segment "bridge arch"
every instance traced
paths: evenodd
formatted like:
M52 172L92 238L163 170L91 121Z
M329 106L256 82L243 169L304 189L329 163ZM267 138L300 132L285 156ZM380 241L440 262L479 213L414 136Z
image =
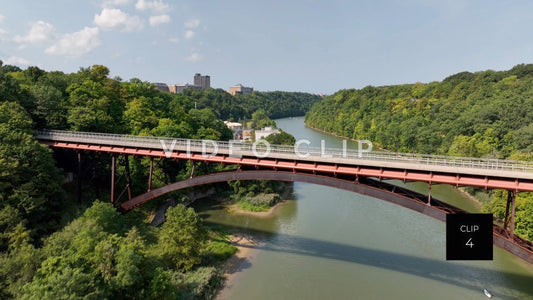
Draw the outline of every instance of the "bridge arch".
M272 180L283 181L302 182L326 186L342 189L376 198L408 208L441 221L445 221L447 213L465 212L452 206L434 199L431 200L431 206L420 199L421 194L413 193L414 197L387 190L364 183L360 183L348 180L328 176L304 173L282 171L260 170L256 170L246 171L236 171L222 172L199 176L177 182L158 188L134 198L121 204L120 209L127 211L143 204L153 199L173 191L207 184L239 180ZM518 237L513 235L509 239L509 232L505 229L495 225L493 229L493 241L495 245L533 264L533 244Z
M139 206L151 200L171 192L187 188L203 185L230 181L243 180L271 180L309 183L341 189L376 198L405 207L432 217L442 221L446 220L446 211L440 207L430 206L419 200L376 187L365 184L343 179L328 176L305 173L281 171L261 170L252 170L248 171L242 170L236 171L222 172L199 176L177 182L149 191L121 204L120 206L122 210L127 211Z

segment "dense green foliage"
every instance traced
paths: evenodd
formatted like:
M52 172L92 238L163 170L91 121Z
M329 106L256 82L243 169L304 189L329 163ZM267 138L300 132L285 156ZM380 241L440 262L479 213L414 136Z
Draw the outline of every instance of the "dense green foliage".
M167 220L161 228L148 227L144 219L151 208L122 216L110 205L93 199L108 200L107 187L109 180L109 155L83 152L83 198L79 204L75 199L73 184L65 183L68 173L76 173L75 152L53 150L35 141L34 134L37 129L54 129L105 132L201 139L230 140L233 134L221 119L252 119L257 127L275 125L270 118L301 115L319 98L311 94L276 92L234 97L222 90L207 89L202 91L190 90L178 95L159 91L151 84L137 79L126 81L109 78L109 68L99 65L80 69L78 73L47 72L36 67L24 69L4 64L0 62L0 298L49 299L76 299L127 298L166 299L177 298L194 299L210 297L222 280L217 266L236 251L224 235L205 228L195 212L180 205L167 211ZM196 175L227 168L216 164L205 165L184 161L161 160L154 167L153 188ZM129 162L135 195L143 192L147 181L149 158L130 158ZM273 192L272 183L251 183L249 193ZM118 158L117 173L125 172L125 159ZM170 195L186 201L187 191ZM281 143L291 139L286 134L276 138ZM124 189L126 182L117 183L117 189Z
M423 83L378 87L369 86L359 90L342 90L315 104L306 116L306 125L352 139L368 139L378 146L394 151L465 156L522 159L531 160L533 147L533 65L518 65L510 70L501 72L487 71L474 73L464 72L449 77L440 82ZM517 216L516 233L533 240L533 195L524 193L519 196L517 204ZM505 198L499 193L494 193L492 203L485 207L500 217L503 217L501 206L505 207Z
M280 133L274 134L272 134L266 137L265 140L274 145L287 145L291 146L295 144L296 140L295 137L288 133L280 129Z
M264 109L259 109L253 113L252 114L251 122L250 127L257 130L260 129L267 127L276 127L276 123L270 118Z
M527 152L532 150L533 134L531 122L533 118L533 65L519 65L510 70L501 72L487 71L475 73L464 72L451 76L440 82L378 87L366 87L360 90L343 90L314 105L306 117L307 125L354 139L369 139L375 144L394 151L432 153L472 156L508 157L514 151Z
M208 240L205 229L192 209L179 205L168 210L166 224L160 228L151 228L129 215L124 216L117 212L110 204L97 201L79 218L46 239L42 248L36 249L28 245L21 251L32 252L34 257L27 262L34 271L33 280L18 286L21 292L11 293L23 299L100 299L104 298L147 299L201 298L212 295L212 284L206 285L205 282L220 282L219 274L213 268L201 266L191 273L195 276L184 276L186 270L201 263L203 257L214 255L207 246ZM180 230L178 235L169 235L173 230ZM221 241L210 241L215 244Z
M293 185L291 183L287 183L263 180L255 180L251 181L237 181L229 182L229 184L233 189L233 194L231 197L234 202L241 208L245 210L258 212L259 211L266 211L273 206L282 200L282 197L285 198L292 192Z
M254 112L258 110L262 109L268 117L272 119L297 116L303 116L310 108L314 103L321 99L320 96L306 93L277 91L273 92L254 92L249 95L240 95L232 96L223 90L219 89L208 89L203 91L191 89L186 89L179 97L192 99L199 109L207 107L216 109L219 119L236 121L246 119L251 119Z
M220 118L224 113L224 106L214 101L219 98L235 101L233 97L220 90L208 90L189 95L176 95L159 91L151 84L135 79L124 82L108 77L109 71L106 67L97 65L81 69L78 73L47 72L33 66L24 70L0 64L0 234L0 298L60 299L65 298L208 298L220 282L219 270L214 267L234 253L235 248L229 245L226 237L204 228L201 221L192 210L171 209L164 226L159 229L149 228L144 224L144 218L151 208L122 217L110 205L92 201L97 197L106 202L109 177L109 156L84 152L83 197L81 204L75 200L72 184L64 183L68 172L76 174L75 153L55 150L54 159L51 148L40 144L34 138L34 130L43 128L121 133L219 140L229 140L233 135ZM220 165L170 161L157 162L154 169L153 188L191 176L226 168ZM130 158L129 163L133 182L146 183L149 160L145 158ZM133 184L134 194L146 190L144 184ZM124 159L119 157L117 173L124 172ZM186 198L187 192L178 192L173 195L179 199ZM249 111L236 116L251 116L254 108L248 106ZM208 99L208 105L194 105L200 99ZM118 190L126 186L123 181L118 183Z
M75 172L74 153L64 152L56 156L57 163L64 171L57 168L50 149L37 143L33 137L35 128L80 130L162 136L227 140L232 137L232 133L216 115L215 111L209 108L193 109L193 99L158 91L151 84L135 79L123 82L108 78L109 71L106 67L97 65L90 68L83 68L77 73L46 72L34 66L24 70L0 64L0 161L3 167L0 174L0 210L8 205L14 207L26 222L35 243L40 244L39 237L55 230L61 221L62 208L75 204L71 199L67 199L61 183L67 172ZM87 188L83 190L89 202L96 196L104 201L107 196L100 193L99 186L106 187L108 182L109 156L90 153L83 153L89 172L84 181ZM192 163L165 161L155 166L154 186L159 186L191 175ZM131 176L138 182L146 182L148 158L130 160ZM124 162L121 158L119 172L124 169ZM139 185L134 185L134 189L145 189ZM197 170L198 175L209 170ZM125 186L123 181L119 186Z
M260 109L264 109L269 118L274 119L298 116L303 116L310 109L313 104L321 99L321 96L306 93L296 92L289 92L276 91L272 92L254 92L249 95L237 95L236 97L243 107L250 113Z
M281 200L279 194L274 193L269 194L262 193L254 196L246 196L240 199L237 203L239 207L245 210L255 212L267 211L273 206Z
M57 226L58 215L56 211L61 205L63 198L60 185L62 178L51 156L51 150L47 147L38 143L33 136L31 119L22 107L17 102L0 102L0 163L1 167L0 174L0 208L13 207L20 214L22 218L28 221L31 228L35 228L38 234L48 233Z

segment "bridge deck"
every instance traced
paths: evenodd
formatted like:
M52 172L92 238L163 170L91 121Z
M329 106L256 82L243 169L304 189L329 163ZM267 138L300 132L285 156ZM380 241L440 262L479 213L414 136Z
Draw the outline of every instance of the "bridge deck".
M327 148L323 149L300 145L298 152L294 147L289 146L271 145L267 154L266 149L262 143L255 147L251 144L239 144L220 141L210 141L137 136L113 134L63 131L41 131L37 133L37 139L51 146L138 155L157 156L182 159L202 160L226 163L253 165L286 169L295 169L316 172L340 173L383 178L391 178L483 187L511 189L519 191L533 191L533 163L520 161L414 154L383 152L360 152L352 149ZM209 155L215 151L218 155Z

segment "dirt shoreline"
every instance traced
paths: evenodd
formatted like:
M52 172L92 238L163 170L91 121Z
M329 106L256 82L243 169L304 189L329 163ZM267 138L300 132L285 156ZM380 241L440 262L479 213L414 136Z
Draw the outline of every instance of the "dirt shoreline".
M222 265L221 270L223 274L224 284L219 290L215 296L215 299L228 299L226 294L228 289L231 287L240 273L251 265L251 262L256 253L256 249L260 243L260 240L250 234L242 233L233 233L230 237L230 243L238 249L236 253L231 257ZM234 214L246 215L259 218L270 218L275 216L280 207L287 202L287 200L283 200L272 206L268 211L260 212L255 212L249 211L239 208L237 204L226 204L225 207L228 212Z
M479 209L481 210L483 207L483 203L477 198L473 195L466 191L461 188L458 188L457 190L466 196L474 202L475 202Z
M224 280L224 284L215 295L214 299L228 299L227 293L228 289L232 286L242 272L244 270L250 266L253 259L255 257L257 248L260 244L261 239L250 234L242 232L236 232L231 234L230 239L230 243L238 248L237 252L224 263L221 268ZM280 208L292 198L292 189L285 189L280 196L282 200L271 207L267 211L259 212L255 212L242 209L236 204L231 204L222 199L219 199L226 211L232 214L245 215L258 218L271 218L275 216Z
M221 268L224 280L224 284L215 295L214 299L228 299L226 290L231 287L237 275L238 275L245 269L251 265L251 261L255 254L255 248L259 245L259 241L248 234L242 233L235 233L230 236L230 243L239 249L234 255L225 262Z

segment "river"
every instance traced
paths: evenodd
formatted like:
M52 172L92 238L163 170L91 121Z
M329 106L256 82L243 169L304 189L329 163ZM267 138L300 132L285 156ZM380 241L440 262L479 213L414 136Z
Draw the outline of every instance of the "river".
M264 218L231 214L215 206L209 206L199 211L206 222L246 232L261 240L240 270L229 281L219 297L223 299L440 299L487 299L481 290L488 289L496 299L533 299L533 267L507 252L494 247L494 261L445 261L445 223L396 205L377 199L337 189L304 183L294 183L294 200L285 201L272 217ZM298 139L309 139L313 146L320 146L320 140L325 140L328 147L341 147L341 139L304 127L303 118L276 119L278 127L292 134ZM447 201L464 209L475 212L479 210L479 206L463 194L450 186L439 185L432 187L432 194L435 198ZM416 183L407 185L420 192L427 192L427 184ZM349 146L354 147L354 143L350 141Z

